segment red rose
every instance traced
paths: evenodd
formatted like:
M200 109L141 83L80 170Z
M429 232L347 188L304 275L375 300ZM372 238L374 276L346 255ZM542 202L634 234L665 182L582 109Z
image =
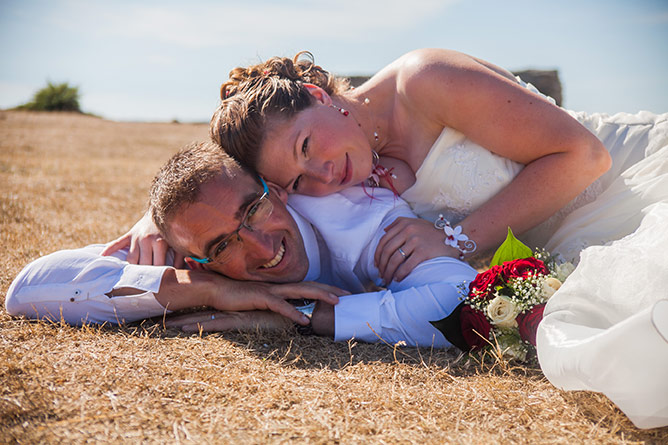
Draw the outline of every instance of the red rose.
M489 344L484 340L488 339L492 327L487 318L481 311L475 309L465 304L462 308L460 315L460 323L463 337L468 346L472 349L478 349L486 346Z
M537 259L533 257L519 259L503 263L502 270L502 274L505 279L514 278L527 278L530 272L534 276L539 273L547 276L549 272L543 261Z
M478 274L474 280L469 285L469 296L473 299L480 299L485 300L490 299L496 286L503 285L504 283L500 275L503 267L497 265L484 272Z
M529 310L517 316L516 320L518 324L519 332L521 339L530 343L536 347L536 336L538 325L542 320L545 303L534 306L531 310Z

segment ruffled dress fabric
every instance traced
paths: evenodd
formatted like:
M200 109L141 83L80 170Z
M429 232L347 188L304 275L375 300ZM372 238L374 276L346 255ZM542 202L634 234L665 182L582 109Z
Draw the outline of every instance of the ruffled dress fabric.
M568 112L604 143L613 160L613 167L571 202L546 221L520 237L531 246L540 246L579 265L574 273L550 300L545 310L545 317L539 328L537 348L542 371L555 386L565 389L595 390L604 393L620 407L637 426L645 428L668 425L668 308L668 168L668 113L659 115L647 112L634 114L620 113L614 115ZM441 213L453 223L462 220L507 185L522 170L523 165L501 157L466 139L461 133L445 127L416 174L416 183L401 195L419 216L432 221Z
M605 393L641 429L668 425L668 244L668 204L661 203L649 208L638 231L606 246L592 246L583 251L579 265L555 295L548 302L537 335L537 351L541 368L553 385L565 390L590 390Z

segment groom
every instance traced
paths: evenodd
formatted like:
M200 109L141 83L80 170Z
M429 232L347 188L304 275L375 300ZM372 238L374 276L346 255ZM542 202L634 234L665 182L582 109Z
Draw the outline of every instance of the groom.
M214 145L204 142L179 152L162 169L154 182L151 195L151 214L169 244L178 252L187 256L192 272L212 282L216 272L233 279L253 281L234 284L240 289L267 281L276 283L309 280L346 289L354 294L341 297L337 306L323 297L316 305L312 317L314 332L339 340L356 339L373 342L380 337L391 343L403 341L410 345L446 347L451 344L428 322L447 317L459 303L457 284L475 277L475 271L466 264L451 258L439 258L424 262L399 283L392 282L382 291L365 292L366 284L381 284L373 253L385 227L400 216L413 216L407 205L385 190L376 189L372 200L358 187L324 198L292 196L288 207L286 192L246 171ZM187 307L186 286L175 286L172 293L179 301L158 298L164 267L129 265L120 260L90 254L86 260L77 261L84 256L80 249L64 255L57 266L48 262L28 266L13 283L5 303L9 312L34 317L44 313L62 313L68 322L93 321L134 320L163 314L165 310ZM188 315L181 326L199 326L212 330L235 326L228 313L199 315ZM49 284L75 288L70 299L56 297L47 305L42 297ZM108 297L104 292L131 288L130 295ZM244 324L268 313L242 313ZM59 267L70 280L46 273L51 267ZM224 304L208 304L221 309L230 309ZM202 300L192 298L192 306L201 305ZM231 299L229 287L221 291Z

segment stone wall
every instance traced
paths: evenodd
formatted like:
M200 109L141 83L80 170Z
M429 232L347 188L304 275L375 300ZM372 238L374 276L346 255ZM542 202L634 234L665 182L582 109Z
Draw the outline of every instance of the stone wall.
M562 87L557 70L538 70L528 69L530 70L516 71L512 73L517 76L519 76L524 81L532 84L541 92L555 99L557 105L561 106L563 101L562 91Z

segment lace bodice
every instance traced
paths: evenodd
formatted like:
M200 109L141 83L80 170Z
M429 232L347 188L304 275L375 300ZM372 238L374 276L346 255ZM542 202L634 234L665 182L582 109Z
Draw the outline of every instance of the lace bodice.
M433 221L440 212L453 223L460 221L501 190L522 170L523 165L497 155L470 141L463 134L446 127L430 150L421 167L416 173L416 183L401 195L419 216Z

